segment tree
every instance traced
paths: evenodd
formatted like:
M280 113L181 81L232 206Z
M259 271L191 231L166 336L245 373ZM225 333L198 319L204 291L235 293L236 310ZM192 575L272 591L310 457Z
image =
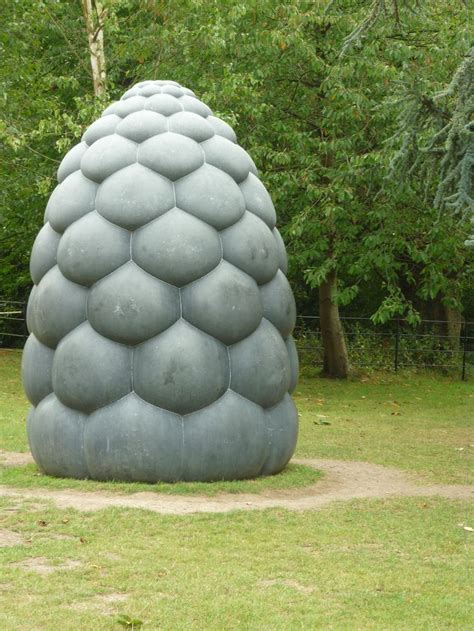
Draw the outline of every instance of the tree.
M81 0L82 8L87 32L89 47L91 64L94 93L97 97L104 94L106 90L106 68L104 46L104 24L106 15L106 11L98 0Z
M397 137L396 115L403 109L401 86L417 84L426 93L436 93L446 85L469 46L469 9L444 0L423 10L405 11L400 3L402 30L397 26L393 11L394 4L386 0L387 20L382 10L374 26L359 34L341 58L342 48L367 15L367 2L350 0L322 1L232 0L224 5L217 0L177 0L173 3L116 1L104 3L108 14L101 27L107 42L107 94L92 95L88 46L80 3L21 0L5 5L4 23L10 26L0 34L3 59L0 82L7 97L0 116L1 153L0 190L3 249L0 255L0 283L5 296L23 298L29 287L28 252L40 224L45 201L53 186L55 169L59 159L112 98L118 98L132 84L144 78L171 78L191 87L223 118L235 127L242 145L251 153L274 200L290 257L290 274L300 313L318 314L320 302L329 306L333 323L335 309L354 306L381 321L398 314L414 321L428 304L439 299L461 306L463 288L472 284L472 257L462 245L465 224L454 220L450 213L440 213L425 197L422 183L386 175ZM330 327L337 339L339 327Z
M434 230L443 222L449 222L460 243L474 245L473 236L469 237L469 218L474 223L473 175L474 169L474 48L470 48L446 87L433 93L418 84L404 85L405 93L400 100L401 108L398 121L398 128L392 143L395 149L390 165L390 176L402 182L411 190L418 188L420 176L425 182L423 197L425 202L437 212ZM458 286L451 297L455 299L443 304L447 327L446 332L455 348L459 345L462 318L460 312L460 294ZM453 252L459 248L453 247Z
M404 179L410 184L414 174L422 174L427 180L425 196L442 214L448 212L462 219L468 214L474 216L473 174L474 170L474 46L468 52L456 70L452 79L447 87L433 94L426 93L423 89L415 89L415 86L406 86L406 92L401 101L403 105L399 118L399 124L397 132L399 147L391 161L391 173Z

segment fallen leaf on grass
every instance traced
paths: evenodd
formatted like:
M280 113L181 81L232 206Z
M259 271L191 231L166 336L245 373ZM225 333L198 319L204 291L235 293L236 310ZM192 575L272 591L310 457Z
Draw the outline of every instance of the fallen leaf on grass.
M120 614L117 619L118 624L119 624L124 627L132 629L136 629L141 627L142 625L143 627L143 621L140 620L135 618L131 618L130 616L122 614Z

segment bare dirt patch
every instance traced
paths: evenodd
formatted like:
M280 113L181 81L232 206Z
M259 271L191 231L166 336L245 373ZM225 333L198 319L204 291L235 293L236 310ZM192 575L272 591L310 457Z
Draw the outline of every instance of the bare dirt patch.
M69 608L79 611L95 611L98 613L105 615L116 613L118 605L124 602L128 599L128 595L121 593L111 593L96 596L93 598L76 602L69 605Z
M23 539L21 535L15 532L5 529L0 529L0 547L8 547L18 545L20 545L24 543Z
M0 495L53 501L59 508L72 508L84 511L94 511L110 507L137 508L164 514L182 515L196 513L222 513L237 510L252 510L274 508L284 508L290 510L316 510L332 502L371 498L376 499L401 496L421 497L425 496L439 496L451 499L474 499L474 486L452 485L437 485L423 486L420 479L396 469L368 463L321 459L297 459L292 461L324 471L325 477L313 486L292 490L271 490L256 494L236 494L223 493L215 497L193 496L161 495L155 492L141 492L130 495L123 495L101 491L18 489L6 486L0 487Z
M21 466L29 464L34 463L31 453L27 452L11 452L0 450L0 464L4 466L9 467Z
M307 595L311 594L315 590L312 587L303 585L297 581L289 579L267 579L259 582L259 586L263 587L282 586L290 588L301 593L307 594Z
M32 557L19 562L9 564L11 565L28 571L32 571L42 575L47 575L59 570L70 570L75 569L81 566L80 561L68 560L62 563L54 565L51 565L48 559L44 557Z

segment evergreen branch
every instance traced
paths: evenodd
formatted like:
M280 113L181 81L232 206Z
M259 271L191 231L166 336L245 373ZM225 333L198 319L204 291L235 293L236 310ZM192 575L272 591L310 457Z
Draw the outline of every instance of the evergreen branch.
M389 163L389 178L398 177L405 180L416 177L419 182L421 174L429 179L424 192L429 193L433 184L435 187L431 202L440 213L448 211L462 219L467 214L474 213L474 195L472 186L474 167L474 48L472 48L461 62L448 86L432 96L421 93L418 87L405 88L407 93L395 103L401 108L398 119L398 131L388 142L397 147Z

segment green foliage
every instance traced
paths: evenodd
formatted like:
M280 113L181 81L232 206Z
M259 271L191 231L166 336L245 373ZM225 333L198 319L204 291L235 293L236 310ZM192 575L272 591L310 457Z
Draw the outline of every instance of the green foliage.
M391 174L400 174L410 181L415 173L424 177L426 198L432 197L433 206L439 210L459 215L469 212L474 214L474 202L472 188L474 165L474 48L471 48L461 62L448 86L432 96L423 91L427 86L412 85L406 88L407 94L400 100L403 104L400 116L397 142L400 146L391 161Z
M251 153L274 200L290 256L290 274L300 309L315 312L315 291L331 269L337 268L340 284L337 300L345 306L358 299L361 288L368 285L377 288L372 312L378 322L400 313L416 320L422 302L441 297L444 301L461 307L461 296L472 275L473 257L462 248L468 229L446 213L442 215L424 199L424 181L415 187L403 185L400 178L386 178L392 150L388 140L396 134L401 84L422 85L431 91L448 84L468 47L468 9L460 6L454 11L447 0L422 10L403 12L403 32L394 19L378 20L340 56L350 37L367 16L367 3L296 0L281 2L273 0L221 1L182 0L172 3L117 1L106 2L105 49L107 62L109 99L118 98L131 84L144 78L172 78L190 87L237 131L241 144ZM28 254L38 228L58 161L105 105L93 97L86 36L79 4L21 0L6 5L0 44L4 63L0 78L5 104L0 119L1 153L0 293L10 297L23 297L30 283L27 270Z

